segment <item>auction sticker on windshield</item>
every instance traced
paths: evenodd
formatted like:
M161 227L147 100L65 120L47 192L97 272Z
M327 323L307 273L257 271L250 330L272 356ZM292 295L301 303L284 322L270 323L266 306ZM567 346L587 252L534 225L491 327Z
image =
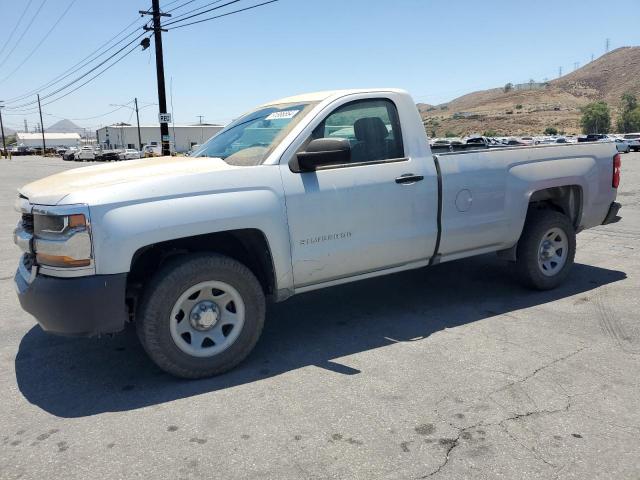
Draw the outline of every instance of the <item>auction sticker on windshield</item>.
M286 110L282 111L274 112L266 117L266 121L267 120L290 119L300 112L300 110Z

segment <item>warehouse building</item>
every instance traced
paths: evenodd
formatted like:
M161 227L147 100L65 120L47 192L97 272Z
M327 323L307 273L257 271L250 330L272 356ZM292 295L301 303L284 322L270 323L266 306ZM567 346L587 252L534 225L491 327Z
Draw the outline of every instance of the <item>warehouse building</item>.
M60 133L46 132L44 135L47 148L54 147L78 147L80 143L81 138L78 133ZM28 147L42 147L42 133L32 133L16 132L16 144Z
M205 142L219 132L224 127L220 125L202 124L196 125L183 125L169 126L170 141L177 152L187 152L195 145L199 145ZM139 149L138 127L134 125L124 124L115 124L101 128L96 131L97 143L107 148L126 148ZM152 126L140 126L140 134L142 145L160 145L161 141L160 125Z

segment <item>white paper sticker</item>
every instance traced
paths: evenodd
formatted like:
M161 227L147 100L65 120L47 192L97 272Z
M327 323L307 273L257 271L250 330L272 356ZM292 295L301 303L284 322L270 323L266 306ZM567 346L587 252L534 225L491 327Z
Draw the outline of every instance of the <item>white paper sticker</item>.
M270 120L289 119L293 118L296 114L298 114L300 110L284 110L286 111L281 111L275 112L271 114L266 117L266 120Z

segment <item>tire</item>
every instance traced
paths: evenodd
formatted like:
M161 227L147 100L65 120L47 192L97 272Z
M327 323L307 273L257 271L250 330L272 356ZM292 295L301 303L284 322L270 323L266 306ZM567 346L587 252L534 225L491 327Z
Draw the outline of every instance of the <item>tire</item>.
M576 246L576 236L574 227L568 217L561 213L551 210L529 210L523 232L517 247L516 271L521 282L527 287L539 290L547 290L555 288L565 280L570 271L574 261Z
M235 260L222 255L205 253L182 256L168 263L154 276L144 293L136 320L136 331L143 347L153 362L163 370L177 377L192 379L214 376L228 371L245 359L255 346L262 331L265 315L265 295L256 277L246 266ZM204 331L199 328L208 327L193 320L194 316L200 321L199 308L210 308L213 325ZM229 324L224 324L227 318L235 318L236 324L219 336ZM211 300L229 296L232 300ZM211 295L218 295L221 290L223 294L217 297ZM189 295L195 288L197 293ZM202 314L203 320L209 312Z

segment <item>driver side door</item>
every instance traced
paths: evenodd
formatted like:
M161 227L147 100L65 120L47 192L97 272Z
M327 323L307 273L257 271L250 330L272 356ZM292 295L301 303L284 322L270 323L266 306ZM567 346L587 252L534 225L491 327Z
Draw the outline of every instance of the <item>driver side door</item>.
M433 250L435 238L425 234L435 225L434 201L437 197L436 187L427 181L404 182L403 176L413 175L413 178L429 178L424 159L413 159L405 150L397 107L390 98L370 98L344 103L318 121L305 145L313 138L346 138L351 145L351 162L340 165L328 165L312 172L296 172L286 163L280 165L285 193L289 230L291 241L294 284L298 289L321 283L405 265L428 258Z

